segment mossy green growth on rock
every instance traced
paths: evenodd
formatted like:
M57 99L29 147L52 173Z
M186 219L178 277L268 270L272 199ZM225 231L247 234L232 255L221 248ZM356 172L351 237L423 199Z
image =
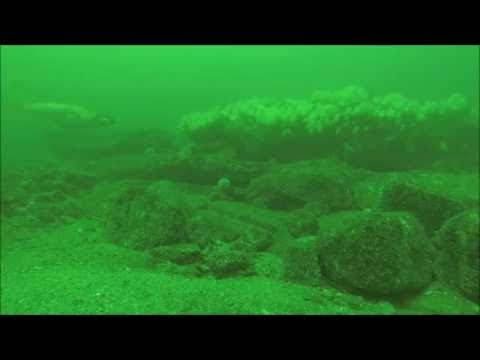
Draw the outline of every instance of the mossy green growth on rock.
M156 263L164 261L169 261L176 264L181 265L185 265L195 263L200 261L202 257L198 245L194 244L186 244L167 245L159 246L149 250L150 257L149 262L151 265L155 265Z
M350 168L339 162L327 160L306 161L285 165L280 165L274 168L269 172L252 180L247 191L247 199L261 206L278 210L293 210L303 208L307 203L315 201L321 204L325 212L329 212L353 209L356 207L351 186L354 174Z
M385 187L383 193L381 203L381 208L387 211L407 211L415 215L424 226L428 235L431 235L434 231L439 229L444 222L453 216L465 210L462 204L447 197L424 190L412 184L404 182L392 182Z
M297 209L289 213L290 216L287 221L288 230L292 236L296 238L312 235L316 235L318 231L318 225L317 218L314 212L303 209Z
M232 276L253 275L254 271L252 265L251 257L245 252L237 249L232 245L217 241L204 250L204 267L206 271L212 274L216 277L221 278Z
M158 246L176 244L190 241L187 229L187 220L189 216L189 210L178 194L163 194L144 187L134 186L126 189L114 200L106 219L105 232L107 236L114 243L137 250L147 250Z
M282 280L284 277L285 268L284 261L281 256L267 252L260 252L255 255L253 260L253 264L254 270L256 275L272 279L278 280Z
M320 284L321 276L319 262L319 239L314 236L308 236L295 239L286 246L283 253L285 265L284 279L290 281L302 284L315 286Z
M395 212L364 211L355 214L343 224L343 228L336 232L332 230L332 235L328 241L322 242L319 251L319 258L322 275L333 283L350 291L369 297L391 299L403 298L416 293L420 291L430 283L433 277L433 260L434 250L421 225L413 216L407 213Z
M202 249L218 241L229 243L234 243L239 247L247 251L261 250L269 247L272 242L272 233L266 229L253 225L241 220L230 217L210 209L197 211L193 217L189 220L189 233L192 240L199 244Z
M470 300L480 304L479 294L480 274L480 258L479 245L480 239L479 232L480 222L478 209L472 209L456 216L449 220L437 233L435 237L435 243L439 249L440 253L436 265L436 270L441 280L453 288L457 290Z
M264 251L270 247L274 242L280 238L289 235L283 223L284 216L273 211L254 207L254 206L237 202L217 201L213 201L209 203L207 208L196 211L190 219L188 224L189 228L189 233L193 241L199 244L202 249L218 241L234 244L237 249L248 252Z

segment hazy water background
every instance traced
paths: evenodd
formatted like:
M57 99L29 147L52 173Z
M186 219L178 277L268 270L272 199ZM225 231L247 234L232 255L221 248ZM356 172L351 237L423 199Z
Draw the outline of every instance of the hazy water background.
M476 46L202 46L1 46L2 164L15 163L28 159L37 161L42 159L42 143L34 127L24 125L11 109L24 102L37 101L52 101L83 105L112 115L118 119L121 127L162 127L173 128L182 115L194 111L200 111L250 97L308 97L314 90L337 89L350 85L362 86L375 95L398 92L408 97L420 100L445 98L456 92L463 94L478 109L479 87L479 50Z

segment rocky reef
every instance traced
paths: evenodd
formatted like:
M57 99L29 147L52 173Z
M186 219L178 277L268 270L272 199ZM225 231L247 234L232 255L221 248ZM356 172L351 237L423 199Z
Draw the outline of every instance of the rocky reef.
M16 168L2 174L1 214L5 229L14 234L19 224L39 229L60 227L80 219L95 221L103 241L120 251L142 254L140 263L150 274L171 274L193 279L213 279L220 282L232 279L246 279L253 282L262 279L315 292L307 300L320 304L336 302L361 309L370 308L389 313L437 313L479 309L479 229L478 119L461 95L455 95L440 101L415 101L396 94L372 96L362 88L348 87L337 91L318 92L305 99L252 99L185 116L180 125L182 142L157 129L126 133L114 133L90 142L69 144L58 138L51 145L59 161L51 164Z

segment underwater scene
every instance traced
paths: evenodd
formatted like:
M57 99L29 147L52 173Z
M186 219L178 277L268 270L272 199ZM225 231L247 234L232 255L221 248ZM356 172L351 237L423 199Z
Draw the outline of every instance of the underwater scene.
M479 314L479 275L479 46L183 45L52 45L11 46L0 46L1 84L1 239L0 314L46 314L319 315L378 315Z

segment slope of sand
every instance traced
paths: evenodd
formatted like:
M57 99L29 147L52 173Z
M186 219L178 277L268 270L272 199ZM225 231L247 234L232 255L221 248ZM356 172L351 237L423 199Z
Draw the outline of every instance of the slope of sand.
M118 247L104 241L95 223L81 220L66 226L30 235L20 239L10 239L2 237L1 309L3 314L265 314L390 314L396 311L389 303L371 303L357 297L341 293L333 289L322 289L306 287L257 276L223 279L186 277L148 268L146 254Z

